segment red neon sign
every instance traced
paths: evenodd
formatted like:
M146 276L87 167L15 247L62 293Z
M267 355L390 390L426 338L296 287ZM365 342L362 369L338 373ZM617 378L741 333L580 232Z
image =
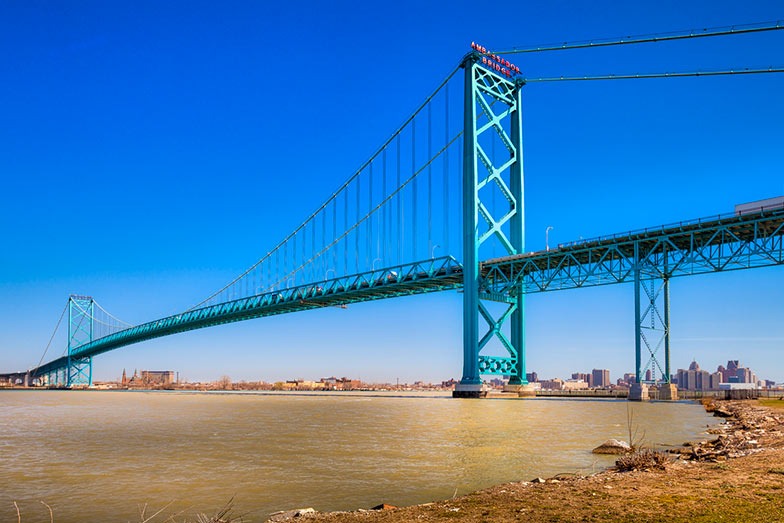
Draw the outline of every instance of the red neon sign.
M511 63L503 58L488 51L488 49L472 41L471 48L483 54L482 60L482 64L489 68L494 70L510 78L513 76L521 73L520 69L516 65Z

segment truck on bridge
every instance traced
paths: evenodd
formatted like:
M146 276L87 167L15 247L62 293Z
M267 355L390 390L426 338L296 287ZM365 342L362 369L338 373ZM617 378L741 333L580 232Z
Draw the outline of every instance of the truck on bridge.
M735 214L739 216L752 213L757 213L763 211L784 208L784 196L778 196L780 197L769 198L747 203L735 205Z

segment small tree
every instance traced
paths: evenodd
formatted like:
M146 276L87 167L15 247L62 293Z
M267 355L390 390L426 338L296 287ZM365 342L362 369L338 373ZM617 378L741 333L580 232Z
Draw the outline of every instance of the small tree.
M231 389L232 383L232 381L230 377L226 375L222 375L219 379L217 383L218 388L222 390L227 390Z

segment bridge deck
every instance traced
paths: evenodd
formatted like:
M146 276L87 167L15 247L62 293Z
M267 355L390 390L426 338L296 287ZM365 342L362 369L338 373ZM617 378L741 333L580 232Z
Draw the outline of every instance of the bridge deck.
M486 295L542 292L633 281L637 267L643 278L671 277L711 272L784 264L784 209L726 216L678 224L561 245L556 249L487 260L481 266ZM250 319L325 307L342 306L352 303L460 288L463 284L463 268L453 257L444 257L266 293L195 309L126 329L85 344L73 352L72 358L86 358L124 346L159 337L201 328ZM67 366L68 358L62 357L32 370L33 375L42 375Z
M496 292L503 292L513 287L522 285L526 293L626 282L634 278L636 259L640 260L639 267L643 278L680 276L780 264L784 263L784 208L739 215L732 215L647 229L622 235L616 235L561 245L557 249L491 259L482 263L482 272L490 289Z
M187 311L182 313L132 327L95 340L76 349L72 354L71 358L84 358L94 356L120 347L176 333L256 318L326 307L339 307L353 303L453 289L462 286L462 267L454 258L445 257L437 259L368 272L280 290ZM67 365L68 357L62 357L32 370L34 375L43 375Z

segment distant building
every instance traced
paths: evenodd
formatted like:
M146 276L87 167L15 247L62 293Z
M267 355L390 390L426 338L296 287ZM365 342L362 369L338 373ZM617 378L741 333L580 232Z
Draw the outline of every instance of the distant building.
M705 391L710 390L724 390L721 384L757 384L757 376L748 368L740 366L739 360L729 360L726 367L719 365L716 372L712 373L701 369L696 360L693 360L687 369L678 369L676 376L674 380L680 389L685 390Z
M571 379L565 380L562 384L563 390L583 390L589 388L588 382L582 379Z
M564 386L564 381L559 378L555 378L551 380L546 380L540 381L542 391L543 390L563 390Z
M590 385L595 388L609 387L611 383L610 380L610 374L609 370L605 369L593 369L591 375L592 377Z
M574 380L578 380L586 382L587 386L590 388L592 384L592 376L591 374L583 373L572 373L571 375L571 379Z
M721 372L718 371L710 375L709 386L710 390L719 390L720 386L723 377Z
M526 378L529 383L535 383L539 381L538 379L538 375L536 372L526 373Z
M757 388L756 384L750 383L722 383L720 386L720 390L752 390Z
M146 385L169 385L175 382L175 371L156 371L142 370L140 374L141 381Z

